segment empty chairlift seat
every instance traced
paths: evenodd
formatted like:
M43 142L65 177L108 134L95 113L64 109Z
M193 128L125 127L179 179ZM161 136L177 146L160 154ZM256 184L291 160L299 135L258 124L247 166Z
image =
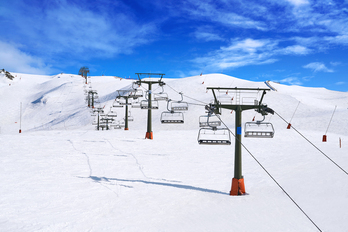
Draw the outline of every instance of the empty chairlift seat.
M161 101L167 101L168 99L168 94L164 92L159 92L161 93L154 93L154 100Z
M139 89L136 89L132 90L129 94L130 97L136 98L143 97L144 93L143 95L143 90Z
M166 124L179 124L184 123L184 114L181 112L171 112L167 111L169 112L162 112L161 115L161 123Z
M120 105L120 100L118 97L113 103L113 105L111 106L116 107L122 107L125 105L121 104Z
M187 111L188 109L188 103L186 102L171 101L170 104L170 109L173 111Z
M114 110L110 110L108 114L107 113L107 117L108 117L112 118L117 117L117 112Z
M214 127L221 126L221 122L216 115L203 115L199 117L199 126L202 127Z
M149 109L149 103L148 100L142 100L140 103L140 108L143 109ZM150 108L153 109L158 109L158 101L154 100L151 101L151 106Z
M263 138L273 138L274 134L274 128L272 124L267 122L246 122L245 125L245 133L244 137Z
M226 128L207 127L199 129L198 137L197 139L199 144L204 145L231 145L231 138L229 130Z

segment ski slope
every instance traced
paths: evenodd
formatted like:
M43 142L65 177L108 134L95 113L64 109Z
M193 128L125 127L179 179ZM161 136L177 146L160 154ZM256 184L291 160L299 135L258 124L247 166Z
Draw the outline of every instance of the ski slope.
M249 151L286 192L281 189L247 151L243 148L243 172L247 194L242 196L229 196L234 164L234 139L231 146L216 146L198 145L197 140L199 116L205 114L204 105L210 102L214 95L206 87L268 88L265 83L248 81L220 74L213 74L176 79L164 79L164 89L172 100L180 100L179 92L184 92L184 100L190 103L189 109L185 114L185 123L181 125L165 125L160 123L161 112L166 110L166 102L160 102L159 109L153 111L152 129L154 134L154 140L145 140L147 110L130 108L134 121L129 123L129 131L119 130L97 131L92 124L94 120L85 100L84 90L97 90L101 107L107 112L112 105L118 90L131 88L133 80L121 79L109 76L90 77L87 86L81 76L69 74L48 76L14 73L15 79L11 81L0 75L0 106L3 112L0 116L0 197L0 231L9 231L319 231L346 231L348 226L348 175L331 161L348 171L348 93L331 91L321 88L309 88L297 86L287 86L271 82L271 86L278 91L268 91L263 101L277 113L266 117L266 121L272 123L275 129L275 136L271 139L243 138L242 142ZM234 133L235 114L227 110L222 110L221 118ZM243 112L243 122L263 118L252 110ZM294 128L315 145L317 149L293 129L287 130L287 124L278 115L290 122ZM119 108L117 120L124 118L124 108ZM328 141L323 144L322 139L332 118L327 134ZM20 107L22 103L21 126L22 134L18 133L20 126ZM153 86L153 92L162 91L158 86ZM290 199L287 194L293 199L303 212ZM254 97L260 97L262 93L255 93ZM323 155L318 149L327 155L332 161Z

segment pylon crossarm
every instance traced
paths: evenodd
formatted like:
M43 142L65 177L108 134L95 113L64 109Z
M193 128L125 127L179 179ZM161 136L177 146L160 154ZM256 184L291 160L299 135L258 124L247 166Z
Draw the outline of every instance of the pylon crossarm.
M149 82L153 83L157 83L161 85L161 86L166 84L163 81L162 83L162 79L165 74L157 73L134 73L139 76L138 77L139 81L135 82L139 85L141 85L141 83L149 83ZM141 80L141 76L144 75L145 75L149 77L154 76L160 76L158 81L147 81Z

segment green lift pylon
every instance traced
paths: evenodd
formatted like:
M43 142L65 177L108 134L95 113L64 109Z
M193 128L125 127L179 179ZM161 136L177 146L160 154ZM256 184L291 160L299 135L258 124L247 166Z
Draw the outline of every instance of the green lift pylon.
M232 180L232 184L231 188L230 195L242 195L246 193L245 189L244 178L242 174L242 148L241 144L242 138L242 111L246 110L255 109L259 113L263 115L267 115L269 113L274 114L274 111L262 103L264 96L270 89L252 88L222 88L208 87L207 90L212 90L215 102L206 107L211 113L221 114L221 108L225 109L234 110L236 114L235 121L235 151L234 172L234 176ZM216 97L215 90L221 90L228 91L235 90L237 95L244 91L262 91L262 95L260 100L254 102L254 105L250 104L241 104L238 102L235 104L221 104Z
M129 98L137 99L138 97L134 95L132 95L132 92L128 90L118 90L118 94L120 94L115 98L121 98L125 99L125 130L129 130L128 123L129 119L128 121L128 106L130 105L129 100ZM122 93L123 92L125 93Z
M165 74L155 73L134 73L138 75L138 81L136 81L136 84L140 86L142 84L147 84L148 86L148 105L147 110L148 108L147 127L147 131L145 137L147 139L153 139L152 124L152 85L154 84L158 84L161 86L165 85L165 84L162 80L162 79ZM160 79L158 80L143 80L142 81L141 76L145 75L149 77L154 76L155 76Z

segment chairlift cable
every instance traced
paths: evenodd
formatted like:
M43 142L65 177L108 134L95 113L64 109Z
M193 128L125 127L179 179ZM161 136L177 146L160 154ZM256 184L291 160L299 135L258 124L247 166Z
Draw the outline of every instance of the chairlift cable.
M216 114L216 115L221 122L228 130L237 140L250 155L259 165L267 174L278 186L288 197L297 207L310 221L320 232L322 231L316 224L305 212L296 202L285 190L276 180L267 170L256 158L247 148L235 135L223 121L220 117L220 116Z
M188 96L184 94L182 95L190 99L195 101L200 102L203 104L204 104L204 106L208 104L204 102L193 98ZM165 84L174 91L178 93L179 94L181 93L170 86L171 85Z
M192 105L202 106L206 106L206 104L202 104L192 103L187 102L187 104Z
M335 165L340 169L346 174L348 175L348 172L346 171L334 161L327 155L315 145L301 133L295 128L292 125L291 127L300 135L308 142L314 147L328 159ZM288 124L288 122L280 115L275 111L274 111L282 120Z
M325 134L326 136L327 133L332 120L337 107L337 105L336 105L331 118L328 126Z
M290 124L292 120L301 102L299 100L299 102L290 120L289 122Z

